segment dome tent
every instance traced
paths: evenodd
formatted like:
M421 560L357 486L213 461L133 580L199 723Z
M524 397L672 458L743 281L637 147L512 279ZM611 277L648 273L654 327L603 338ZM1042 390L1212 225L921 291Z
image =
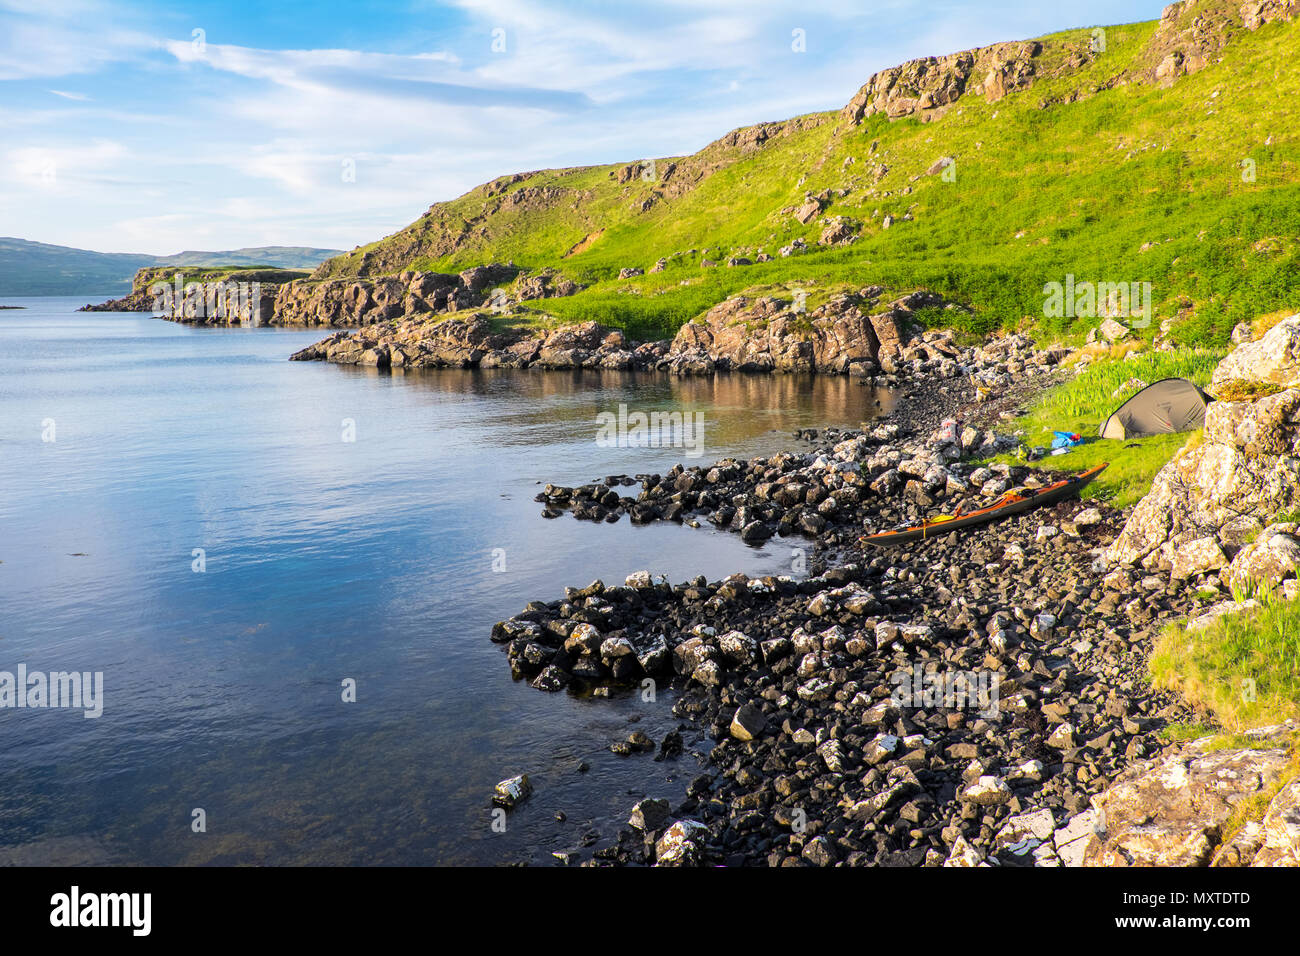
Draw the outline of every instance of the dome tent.
M1211 399L1191 381L1179 378L1166 378L1143 388L1116 409L1100 428L1101 438L1126 439L1189 431L1203 427L1206 405Z

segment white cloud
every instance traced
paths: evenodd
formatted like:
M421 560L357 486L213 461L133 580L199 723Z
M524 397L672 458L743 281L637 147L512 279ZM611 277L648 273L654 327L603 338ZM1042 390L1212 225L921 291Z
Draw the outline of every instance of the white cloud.
M88 145L57 147L22 147L11 149L6 153L6 165L18 183L47 190L63 190L85 186L88 180L116 167L127 154L127 150L119 143L106 140L97 140Z
M109 64L129 59L155 46L155 41L144 32L115 26L113 11L100 3L71 1L39 5L6 3L0 5L5 12L0 25L0 81L40 77L54 77L95 73Z

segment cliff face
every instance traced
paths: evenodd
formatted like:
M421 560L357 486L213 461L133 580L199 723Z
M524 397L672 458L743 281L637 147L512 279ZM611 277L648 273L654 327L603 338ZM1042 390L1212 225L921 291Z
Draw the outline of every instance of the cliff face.
M872 116L882 113L892 120L913 115L924 122L939 118L964 95L982 96L989 102L994 102L1013 92L1026 89L1044 75L1056 76L1075 71L1092 61L1096 52L1090 43L1083 41L1028 41L1019 43L1002 43L940 57L921 58L875 73L842 110L841 115L846 122L857 125ZM1054 53L1055 57L1045 57L1045 50Z
M1097 29L1085 40L1052 39L998 44L944 56L919 58L874 74L841 112L846 122L856 125L879 113L892 120L913 115L925 123L939 118L964 95L979 96L994 103L1011 93L1027 89L1044 78L1067 76L1089 65L1105 52L1105 30ZM1169 86L1180 76L1200 71L1242 30L1253 31L1270 22L1293 20L1300 12L1300 0L1248 0L1243 4L1228 0L1183 0L1166 6L1146 49L1116 82L1146 82Z
M454 312L461 308L482 304L490 286L513 280L519 271L511 266L494 265L473 268L458 275L412 271L370 279L333 279L295 282L282 287L276 297L275 323L285 325L318 325L341 326L365 325L426 313Z
M582 287L551 269L528 274L513 265L497 264L473 267L456 274L407 270L395 275L356 279L299 280L281 286L275 298L274 325L357 326L419 316L429 313L452 313L471 307L491 305L501 308L533 300L569 296Z

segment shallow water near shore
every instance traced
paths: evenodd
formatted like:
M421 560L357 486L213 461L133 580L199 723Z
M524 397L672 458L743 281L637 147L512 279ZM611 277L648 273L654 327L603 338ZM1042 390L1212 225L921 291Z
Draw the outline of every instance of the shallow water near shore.
M666 762L609 754L607 744L639 728L657 740L676 725L667 692L651 704L626 693L609 700L541 693L512 680L502 651L487 639L492 623L598 577L610 584L643 567L671 578L787 572L796 542L775 540L755 549L716 529L545 520L533 497L546 481L570 483L794 448L793 428L856 424L889 408L890 396L842 378L731 376L694 380L647 374L453 370L397 373L286 361L289 354L323 337L323 330L195 329L136 314L74 313L86 297L0 300L27 309L0 312L6 371L0 384L0 671L103 671L103 716L86 720L80 710L0 709L6 773L0 777L0 863L325 864L546 863L553 849L577 846L592 824L623 819L640 794L671 796L701 769L690 755ZM703 457L686 459L681 448L601 447L596 416L629 410L701 412L706 425ZM495 832L488 798L497 780L528 771L537 792ZM342 702L342 681L356 680L356 703ZM206 814L206 833L191 831L196 808Z

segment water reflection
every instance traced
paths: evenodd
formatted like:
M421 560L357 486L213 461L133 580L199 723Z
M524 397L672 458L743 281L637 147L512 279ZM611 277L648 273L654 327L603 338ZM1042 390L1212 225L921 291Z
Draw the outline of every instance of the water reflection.
M672 577L789 571L791 543L774 540L754 549L715 529L544 520L533 498L541 483L666 469L682 459L680 448L600 448L595 415L618 407L700 410L708 420L706 457L749 456L790 448L793 428L858 424L889 399L844 378L733 376L698 379L618 372L432 371L398 374L285 361L319 331L195 329L141 316L72 313L81 302L48 300L25 312L0 312L0 342L10 363L0 382L0 608L0 668L103 670L106 712L98 721L60 711L0 711L7 771L0 779L0 862L341 863L548 862L550 849L575 845L591 821L624 818L633 793L659 791L700 771L689 756L675 763L613 756L606 746L634 726L657 738L677 724L668 694L649 707L634 694L601 701L540 693L511 680L501 650L486 639L493 622L599 576L611 582L644 567ZM537 794L511 816L508 833L492 832L487 797L496 781L521 770L533 774ZM344 706L338 687L345 676L358 682L358 703ZM208 811L209 833L190 832L194 807ZM44 418L58 421L58 442L39 440ZM190 569L195 547L207 550L205 573ZM356 442L342 441L342 420L356 422ZM505 571L492 570L498 547L508 556Z

